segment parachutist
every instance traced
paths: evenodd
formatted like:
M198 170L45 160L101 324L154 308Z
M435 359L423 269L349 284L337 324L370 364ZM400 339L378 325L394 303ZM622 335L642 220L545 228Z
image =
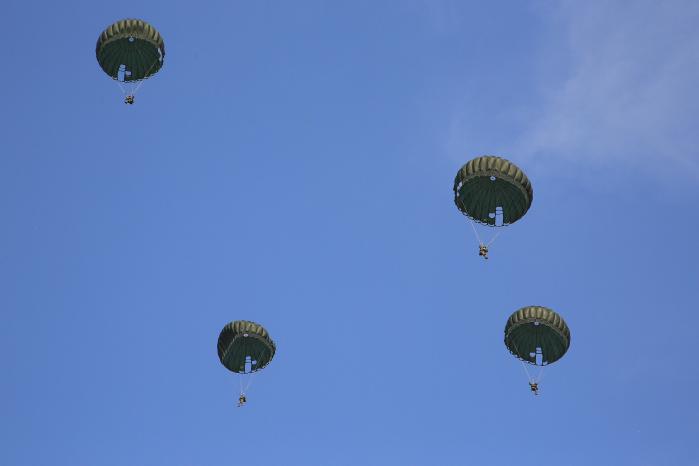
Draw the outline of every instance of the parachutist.
M541 306L525 306L512 313L506 323L504 334L504 343L511 354L521 362L532 392L538 396L539 383L542 379L544 369L564 357L570 346L571 333L563 317L551 309ZM538 375L532 374L527 370L528 365L541 367Z
M257 323L245 320L231 321L223 327L218 339L217 348L218 356L221 362L228 370L239 375L240 387L238 402L238 407L243 407L247 403L246 394L252 380L252 375L265 368L272 360L276 351L276 346L266 329ZM243 379L249 375L247 384L243 385Z
M499 227L504 227L520 220L527 212L531 206L533 198L533 191L530 181L522 170L511 162L501 157L485 155L470 160L459 169L454 180L454 202L458 210L469 219L479 246L479 256L488 259L488 247L493 243L500 233ZM498 230L491 239L483 243L474 223Z
M484 259L488 260L488 248L486 245L480 244L479 247L479 256L485 257L484 258Z
M150 24L140 19L134 18L125 18L114 23L106 28L98 37L95 51L98 64L105 73L118 84L122 92L131 94L124 97L125 104L130 105L134 103L134 94L143 81L158 73L164 63L165 50L163 38L157 30ZM128 84L135 84L132 89Z

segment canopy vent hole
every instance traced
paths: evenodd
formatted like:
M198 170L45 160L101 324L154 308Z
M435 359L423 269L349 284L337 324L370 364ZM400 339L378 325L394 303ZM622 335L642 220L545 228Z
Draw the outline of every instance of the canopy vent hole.
M134 42L135 38L131 36L128 38L129 43L130 42Z
M494 176L490 176L490 181L494 182L495 180L496 182L496 177Z

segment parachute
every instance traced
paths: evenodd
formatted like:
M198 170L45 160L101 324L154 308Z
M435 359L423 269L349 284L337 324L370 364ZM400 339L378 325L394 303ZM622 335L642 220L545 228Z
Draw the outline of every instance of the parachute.
M488 248L496 239L499 232L487 243L482 242L473 222L492 227L499 227L511 224L522 218L530 208L533 198L533 192L531 184L524 172L510 161L500 157L486 155L474 159L463 165L456 175L454 183L454 202L461 213L469 218L479 244L479 255L487 259Z
M507 320L504 333L504 342L510 353L521 360L533 392L538 395L538 383L540 382L544 367L557 361L563 357L569 348L571 336L568 326L562 317L554 311L548 308L540 306L528 306L515 311ZM542 367L537 377L532 377L529 372L525 363Z
M222 330L218 339L217 348L219 360L229 370L240 375L240 395L238 407L244 405L246 401L245 393L252 382L252 374L266 367L274 357L276 350L276 346L265 328L255 322L241 320L228 323ZM243 385L243 378L248 375L247 385Z
M99 36L96 46L96 58L103 71L118 83L125 95L126 104L132 104L136 93L143 81L157 73L163 66L165 53L164 42L159 32L151 25L141 19L123 19L107 27Z

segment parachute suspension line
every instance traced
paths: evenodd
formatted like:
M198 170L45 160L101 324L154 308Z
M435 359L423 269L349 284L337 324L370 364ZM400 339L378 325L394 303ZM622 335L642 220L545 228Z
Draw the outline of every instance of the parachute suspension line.
M143 80L140 80L133 90L131 94L131 95L135 95L135 94L139 89L145 80L146 79L141 79Z
M529 383L536 382L538 381L532 377L529 372L526 363L520 358L518 358L520 362L521 363L527 377ZM513 345L514 345L517 352L519 355L519 350L517 347L516 342L515 344L513 340Z
M242 373L239 377L241 395L247 392L251 385L254 377L257 371L252 371L252 361L249 356L246 361L246 371ZM244 386L243 382L243 378L248 378ZM247 372L248 368L249 364L249 372Z
M486 244L486 247L490 247L493 244L500 234L502 230L498 230L491 240Z
M481 239L476 229L473 221L469 218L469 222L473 230L475 236L480 246L484 244Z
M140 80L139 81L137 85L133 90L134 91L130 94L132 95L136 95L135 94L149 75L154 66L160 61L160 59L156 59L151 65L146 72L144 78Z
M124 64L120 65L119 70L116 77L114 80L117 84L121 90L124 95L128 95L128 91L125 85L127 85L126 78L128 76L126 68ZM119 76L123 76L123 80L119 78Z
M117 84L121 90L123 95L125 96L125 102L128 103L133 103L133 98L134 92L130 92L133 91L133 85L128 85L125 81L121 81L117 78L113 80L117 83ZM131 91L127 90L128 89L124 86L127 86L131 88Z
M249 374L249 377L243 393L247 392L250 387L257 372L258 371L256 371Z
M502 227L503 225L504 214L501 208L496 207L495 217L494 219L495 223L494 223L496 227ZM502 229L498 228L495 234L492 238L486 245L486 247L490 247L495 241L498 237L502 231Z
M482 251L484 251L487 259L487 252L488 248L492 245L501 233L503 231L500 229L498 229L494 236L490 240L489 242L485 243L481 238L478 232L472 219L467 217L475 236Z
M542 364L541 369L540 367L539 373L536 379L535 378L535 382L540 383L543 378L544 370L546 366Z
M127 95L127 92L122 83L122 82L117 79L113 80L116 82L118 86L121 90L124 95Z
M527 368L526 362L525 364L524 361L520 359L520 363L521 363L526 375L529 382L535 382L535 379L532 378Z

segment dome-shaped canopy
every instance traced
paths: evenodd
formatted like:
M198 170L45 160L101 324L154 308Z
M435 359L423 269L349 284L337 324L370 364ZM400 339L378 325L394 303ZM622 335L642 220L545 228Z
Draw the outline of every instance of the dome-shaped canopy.
M553 310L540 306L528 306L515 311L509 318L506 324L504 342L511 353L523 361L533 364L537 364L537 354L541 354L540 365L551 364L561 358L568 350L571 338L569 329L563 318Z
M269 336L268 332L260 325L254 322L241 320L231 322L224 327L219 336L217 348L220 361L229 370L238 373L246 373L258 371L268 365L274 357L276 346ZM245 370L248 364L249 369Z
M492 226L497 226L496 219L498 213L502 213L502 225L507 225L513 223L523 217L531 206L533 198L533 192L531 184L524 172L511 162L503 158L495 156L481 156L470 161L463 166L457 174L454 183L455 204L462 213L477 222Z
M120 72L124 73L124 81L138 81L149 77L158 72L162 66L165 53L164 42L158 31L145 21L138 19L124 19L114 23L105 29L98 38L96 46L96 56L99 64L106 74L117 80Z

